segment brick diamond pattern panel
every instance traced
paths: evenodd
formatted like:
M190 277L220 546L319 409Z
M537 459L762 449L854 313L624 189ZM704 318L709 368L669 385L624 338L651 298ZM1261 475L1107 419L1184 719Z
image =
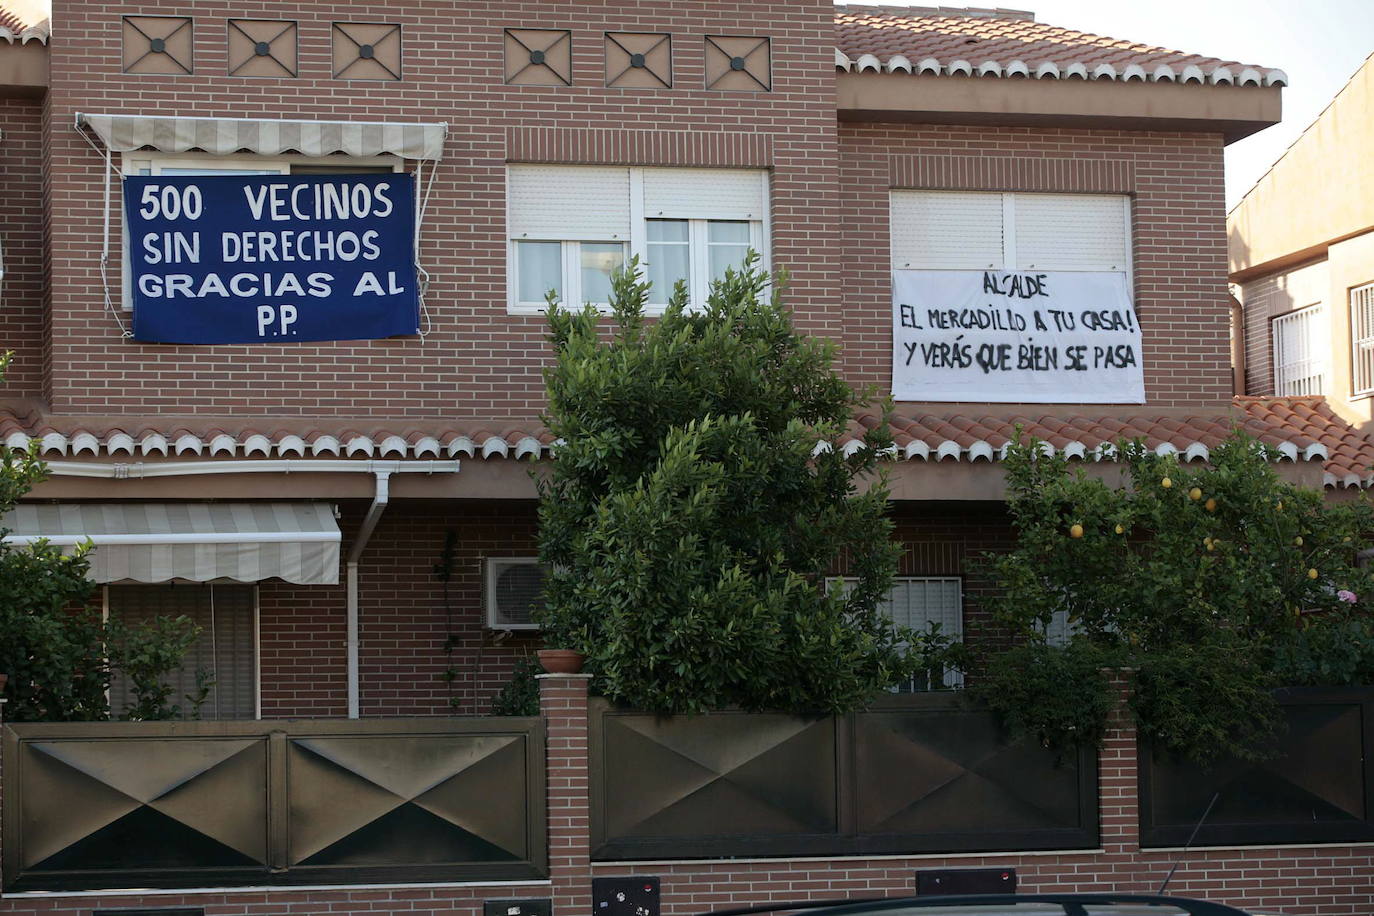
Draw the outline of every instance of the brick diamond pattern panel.
M194 68L193 45L193 23L191 17L125 16L122 23L123 72L135 74L191 74Z

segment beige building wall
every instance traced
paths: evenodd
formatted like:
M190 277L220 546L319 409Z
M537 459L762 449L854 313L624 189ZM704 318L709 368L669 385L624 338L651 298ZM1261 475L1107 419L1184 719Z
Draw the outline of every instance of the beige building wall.
M1367 60L1325 110L1235 208L1228 218L1230 274L1243 279L1321 255L1323 248L1333 242L1374 228L1374 56Z
M1325 394L1333 410L1366 433L1374 433L1374 396L1357 394L1352 352L1351 290L1374 281L1374 56L1367 60L1325 110L1228 216L1229 273L1244 307L1245 394L1275 395L1272 323L1275 317L1314 304L1324 304L1329 348Z

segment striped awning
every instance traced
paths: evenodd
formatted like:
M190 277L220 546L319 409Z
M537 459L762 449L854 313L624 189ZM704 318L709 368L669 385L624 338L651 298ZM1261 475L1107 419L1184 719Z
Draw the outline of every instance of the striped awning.
M407 159L436 160L442 158L447 125L443 123L374 123L331 121L186 117L173 116L77 113L77 124L95 133L110 152L127 152L147 147L170 154L194 150L220 155L245 152L271 155L292 152L312 156L325 156L336 153L358 156L393 154Z
M251 582L277 577L296 584L338 584L341 535L329 503L261 503L159 503L21 504L0 518L0 528L9 529L4 539L8 543L30 543L41 538L68 551L88 539L95 545L90 554L92 580L101 583L124 581L152 583L180 580L204 582L222 579Z

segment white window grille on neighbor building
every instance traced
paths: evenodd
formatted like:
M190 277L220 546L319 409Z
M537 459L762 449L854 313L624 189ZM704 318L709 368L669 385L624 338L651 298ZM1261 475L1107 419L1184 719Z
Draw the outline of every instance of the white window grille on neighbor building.
M1272 329L1275 395L1280 396L1300 396L1325 394L1328 341L1324 306L1317 304L1280 316L1272 320Z
M1352 395L1374 395L1374 282L1350 290L1350 309L1352 328Z

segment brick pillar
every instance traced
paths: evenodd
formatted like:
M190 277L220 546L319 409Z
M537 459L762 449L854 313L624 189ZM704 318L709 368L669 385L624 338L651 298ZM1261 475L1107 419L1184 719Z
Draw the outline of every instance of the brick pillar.
M1107 672L1117 698L1099 758L1101 845L1110 854L1132 856L1139 851L1139 817L1137 737L1133 715L1127 703L1132 672L1124 670L1111 670Z
M547 815L548 848L554 916L591 916L591 890L588 749L588 674L539 674L540 706L547 733Z

